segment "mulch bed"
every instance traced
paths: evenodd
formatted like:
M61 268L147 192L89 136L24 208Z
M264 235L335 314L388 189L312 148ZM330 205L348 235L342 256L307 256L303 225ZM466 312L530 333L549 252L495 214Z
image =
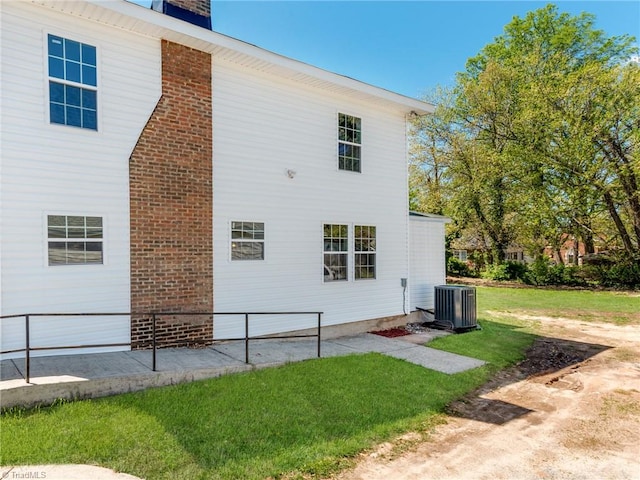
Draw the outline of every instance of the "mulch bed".
M412 333L408 331L403 327L395 327L389 329L369 332L378 335L389 338L393 338L403 336L409 335Z

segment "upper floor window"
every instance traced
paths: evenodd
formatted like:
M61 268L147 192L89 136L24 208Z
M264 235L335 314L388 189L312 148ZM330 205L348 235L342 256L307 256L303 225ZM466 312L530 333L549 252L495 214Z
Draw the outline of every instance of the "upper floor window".
M264 223L260 222L255 222L233 221L231 224L231 260L264 260L265 256L265 230Z
M61 37L48 34L48 59L50 122L54 123L79 127L88 129L97 130L97 72L96 47Z
M87 264L103 264L103 223L101 217L81 216L47 215L48 237L48 265Z
M338 116L338 165L340 170L346 170L356 172L361 172L361 119L347 114L339 113Z

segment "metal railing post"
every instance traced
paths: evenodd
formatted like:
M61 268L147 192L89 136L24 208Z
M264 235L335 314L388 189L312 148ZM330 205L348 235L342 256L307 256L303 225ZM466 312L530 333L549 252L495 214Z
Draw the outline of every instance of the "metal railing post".
M245 313L245 363L249 365L249 313Z
M25 346L25 377L26 383L30 383L30 316L25 314L25 333L26 337Z
M156 354L157 350L156 335L156 315L154 312L152 315L152 369L154 372L157 371L156 366Z
M317 336L318 340L317 341L317 357L320 358L321 356L321 319L322 313L318 312L318 325L317 330L318 328Z

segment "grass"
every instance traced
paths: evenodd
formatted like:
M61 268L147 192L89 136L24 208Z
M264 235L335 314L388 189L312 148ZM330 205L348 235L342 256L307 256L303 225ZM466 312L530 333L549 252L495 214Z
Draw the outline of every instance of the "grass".
M611 323L619 325L640 324L640 295L636 292L621 292L578 290L556 290L529 288L511 288L477 287L478 311L479 315L488 318L499 316L515 316L523 314L533 316L561 317L579 320Z
M307 361L282 367L103 399L63 404L34 411L15 410L2 418L2 464L57 463L79 463L98 464L146 478L263 478L293 471L323 476L340 465L342 459L407 430L426 430L437 421L446 404L485 380L488 373L482 370L450 376L378 354L370 354Z
M72 402L31 410L14 409L3 413L0 432L0 464L84 463L101 465L148 479L180 478L209 479L323 477L349 465L356 454L407 431L426 433L441 420L446 405L485 382L493 373L520 360L535 337L528 324L499 314L506 312L537 312L566 314L567 309L598 308L603 315L610 313L633 316L626 308L640 299L604 293L608 301L575 295L581 292L554 292L537 290L478 288L479 316L483 330L439 339L431 343L434 347L479 358L488 361L488 366L453 375L446 375L379 354L356 355L307 361L281 367L96 400Z

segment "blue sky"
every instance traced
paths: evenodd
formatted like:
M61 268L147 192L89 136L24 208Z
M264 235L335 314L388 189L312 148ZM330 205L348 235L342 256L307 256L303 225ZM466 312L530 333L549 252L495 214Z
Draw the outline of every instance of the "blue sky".
M544 6L550 2L527 1L236 1L212 1L212 16L213 30L310 64L412 97L420 97L437 85L453 85L456 72L464 70L466 60L499 35L514 16L523 17L527 12ZM610 36L628 34L640 39L640 2L636 0L612 1L565 0L554 3L563 11L576 15L584 11L596 15L596 27L605 31ZM143 5L149 5L151 0L134 0Z

